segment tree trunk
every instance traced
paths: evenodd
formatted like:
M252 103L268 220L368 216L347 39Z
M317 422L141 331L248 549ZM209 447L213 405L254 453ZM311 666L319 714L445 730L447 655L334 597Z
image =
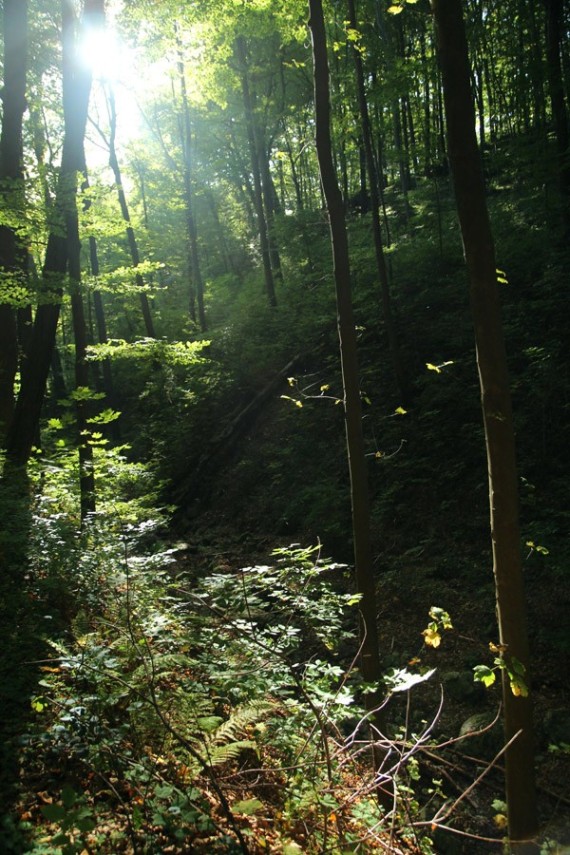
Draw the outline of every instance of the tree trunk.
M98 343L105 344L108 340L107 326L103 298L100 291L97 287L93 292L93 302ZM107 402L111 408L116 409L116 403L111 362L109 358L105 358L102 363L103 387ZM89 250L90 266L92 275L96 281L100 274L99 258L96 237L89 235ZM120 435L117 421L112 421L112 432L114 440L119 441ZM86 207L91 202L87 199Z
M108 91L108 99L110 126L109 138L105 140L109 149L109 163L114 175L117 194L122 216L126 224L126 234L132 263L135 270L135 281L140 291L140 302L146 335L150 338L156 338L153 320L148 297L145 291L145 284L142 274L136 270L140 264L140 256L135 233L131 223L131 219L122 181L121 172L115 145L117 121L114 93L111 86ZM104 134L98 129L101 136L105 139Z
M448 150L470 284L470 300L474 324L489 477L491 534L500 644L505 646L507 663L518 660L526 670L525 682L528 682L529 656L518 516L518 492L514 432L493 242L486 204L484 181L477 145L474 108L471 94L469 63L461 0L431 0L436 23L447 120ZM532 707L530 697L516 697L510 689L509 680L503 671L503 698L506 741L514 740L506 751L506 789L508 808L509 834L517 851L530 852L538 851L530 841L537 834Z
M4 83L1 96L3 105L2 129L0 139L0 199L4 207L12 212L16 218L24 215L24 190L22 125L26 102L25 94L27 63L27 49L28 5L27 0L5 0L3 10L4 65L3 70ZM11 423L14 411L14 382L18 366L18 342L16 308L7 301L0 303L0 443L4 439ZM7 225L0 225L0 274L6 282L7 296L26 282L26 249L18 239L14 228Z
M566 235L570 235L570 139L562 73L561 56L563 5L562 0L544 0L546 8L547 26L546 46L548 78L551 106L557 143L563 226Z
M271 261L271 252L267 222L263 202L262 182L257 143L254 130L253 107L247 73L247 59L245 41L244 36L239 36L235 42L235 48L240 67L241 82L248 142L250 151L251 167L254 185L254 201L257 219L265 281L265 289L270 306L275 307L277 303L274 279Z
M191 274L197 302L199 327L202 332L207 331L207 325L204 304L204 288L198 249L197 229L194 211L191 165L191 132L190 113L187 92L184 63L182 53L182 46L176 29L177 37L178 61L178 73L182 106L181 126L180 130L183 161L184 196Z
M54 209L56 222L60 223L60 230L52 231L49 235L42 275L43 300L37 307L29 353L28 366L22 377L22 382L6 447L8 461L18 465L25 465L28 461L37 432L59 317L64 278L68 260L67 234L77 216L76 202L77 176L83 167L84 159L83 147L91 84L91 73L87 66L76 61L75 15L69 0L62 0L64 141ZM104 0L84 0L83 25L100 26L104 18Z
M367 171L371 204L372 228L376 262L380 284L384 323L393 363L397 387L403 403L407 402L409 397L409 388L400 352L398 338L393 319L389 280L384 252L380 220L380 211L379 184L374 155L372 133L365 87L364 71L361 52L358 46L353 46L353 57L355 66L358 98L365 166ZM348 15L349 27L358 31L358 25L354 0L348 0Z
M316 123L316 143L321 181L328 209L337 303L337 316L344 395L344 407L348 462L350 478L355 566L357 588L362 597L360 604L361 624L361 673L366 684L378 683L381 677L378 640L376 600L370 534L370 511L367 472L363 434L356 332L352 305L349 251L342 195L338 185L332 154L329 77L325 27L321 0L309 0L310 17L309 24L312 38ZM367 707L371 711L377 709L379 700L377 691L365 696ZM375 752L374 762L377 768L380 764L379 752Z

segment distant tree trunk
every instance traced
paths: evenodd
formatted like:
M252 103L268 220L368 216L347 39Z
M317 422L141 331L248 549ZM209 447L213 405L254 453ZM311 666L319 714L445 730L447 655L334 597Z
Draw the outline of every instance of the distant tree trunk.
M150 338L156 338L153 320L148 297L145 291L145 284L142 274L137 269L140 264L140 255L136 236L131 223L131 218L122 180L121 172L115 145L117 124L117 117L115 99L113 89L109 86L108 93L108 98L110 129L108 140L99 127L97 129L109 148L109 164L114 175L117 195L123 219L126 224L126 234L132 263L135 270L135 281L140 291L140 302L146 335Z
M190 112L187 94L185 71L182 48L177 29L178 66L178 73L182 108L181 125L180 131L183 160L184 196L191 274L197 302L199 327L202 332L207 331L207 324L204 305L204 287L200 263L196 221L194 211L191 164L191 131Z
M393 363L397 387L403 403L408 400L409 390L399 346L398 338L393 318L389 279L384 252L380 220L380 209L379 184L374 155L372 133L365 87L364 71L361 52L358 46L353 46L353 56L355 68L365 167L368 177L371 207L373 240L382 301L383 319ZM355 30L359 30L354 0L348 0L348 16L349 26Z
M274 277L271 262L271 252L267 222L264 209L261 172L258 147L255 137L253 107L247 72L247 56L244 36L239 36L235 42L236 54L239 62L246 126L251 162L251 168L254 185L254 202L257 220L265 281L265 289L269 304L274 308L277 304Z
M565 101L561 57L561 53L563 22L563 0L544 0L546 8L547 24L547 31L546 44L548 77L552 114L554 122L558 153L559 171L559 179L561 194L563 224L566 235L570 235L570 139L567 110Z
M367 683L378 683L381 677L377 626L376 599L370 536L370 512L360 393L357 344L351 292L349 253L342 193L339 188L332 153L329 81L326 34L321 0L309 0L310 17L309 22L312 37L313 53L316 123L316 143L320 174L329 216L337 305L337 314L344 395L344 409L348 460L350 475L355 567L357 588L362 597L360 604L361 624L361 670L363 678ZM378 707L378 693L365 695L367 708L372 711ZM376 751L375 765L379 765L379 757Z
M75 381L77 396L75 403L78 441L81 522L85 521L88 515L96 511L93 451L90 441L91 433L87 419L89 414L89 400L81 394L89 388L89 374L86 360L87 338L83 299L81 291L80 246L78 229L76 234L68 234L69 250L69 272L71 283L71 302L75 350Z
M96 288L92 292L95 318L95 323L97 330L97 342L106 343L108 338L104 304L101 292ZM114 408L115 401L111 362L107 357L102 363L102 370L103 380L102 387L109 405ZM97 241L94 235L90 235L88 240L89 246L89 258L91 273L96 282L100 275L100 268ZM82 171L84 176L82 189L86 191L89 187L89 179L85 162ZM91 207L91 198L86 195L83 203L84 211L88 211ZM112 421L112 430L114 438L118 440L117 423ZM102 385L97 377L97 385ZM96 338L92 335L92 340Z
M448 150L470 284L471 308L474 324L489 477L491 534L500 644L505 646L507 662L516 659L524 666L528 683L529 657L518 510L518 491L514 431L493 242L486 204L484 180L477 145L467 46L461 0L431 0L436 22L447 119ZM511 691L508 678L504 674L503 691L505 734L507 741L514 740L506 752L506 789L508 809L509 833L517 852L539 851L530 841L537 834L532 707L530 697L516 697Z
M84 160L83 146L91 85L91 73L87 66L77 62L74 9L69 0L62 1L64 140L54 211L60 228L49 234L42 276L43 301L38 304L30 346L27 370L22 374L22 383L6 445L7 459L15 465L25 465L28 461L37 432L59 317L63 285L68 259L67 232L73 232L77 211L76 205L77 177L83 166ZM85 0L82 23L101 26L104 20L104 0Z
M23 157L22 121L26 105L25 93L27 64L27 51L28 5L27 0L5 0L3 8L3 32L4 54L2 101L3 105L2 129L0 139L0 199L4 207L17 216L24 214ZM14 409L14 381L18 366L18 344L17 315L15 307L8 302L0 303L0 443L4 440L12 420ZM8 293L24 283L26 276L26 249L18 239L15 229L7 225L0 225L0 275L6 282L5 288Z

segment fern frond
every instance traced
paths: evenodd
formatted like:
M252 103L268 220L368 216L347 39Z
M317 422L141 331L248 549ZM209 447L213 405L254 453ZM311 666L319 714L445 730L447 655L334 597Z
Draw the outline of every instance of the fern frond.
M222 765L232 760L236 760L244 749L258 750L255 742L248 740L240 740L229 744L208 746L208 763L210 767L214 767Z
M210 736L208 742L213 745L219 745L226 744L237 738L245 732L247 727L262 720L269 711L274 708L274 704L267 701L256 701L244 707L237 708L233 710L229 718L218 727Z

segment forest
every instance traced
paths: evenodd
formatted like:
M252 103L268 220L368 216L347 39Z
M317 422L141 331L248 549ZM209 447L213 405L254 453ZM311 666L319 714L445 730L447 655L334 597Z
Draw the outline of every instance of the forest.
M0 197L0 852L39 855L210 853L344 853L564 855L570 851L569 532L570 7L558 0L2 0Z

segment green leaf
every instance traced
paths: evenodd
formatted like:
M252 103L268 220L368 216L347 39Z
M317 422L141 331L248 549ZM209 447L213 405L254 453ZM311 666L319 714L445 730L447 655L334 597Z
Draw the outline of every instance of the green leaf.
M61 823L66 817L66 810L63 806L56 804L49 804L41 806L41 812L46 819L50 822Z
M107 408L97 415L87 419L87 423L92 424L98 424L102 425L107 424L116 420L120 417L121 413L117 411Z
M68 785L63 786L61 796L63 804L66 809L70 809L76 802L78 797L76 792L72 787Z
M511 669L514 674L524 677L526 670L525 666L515 657L511 655L509 664Z
M236 802L232 807L233 812L248 816L255 813L264 807L263 803L258 798L254 798Z
M474 681L483 683L488 688L493 685L496 679L496 673L486 665L479 665L474 667Z

